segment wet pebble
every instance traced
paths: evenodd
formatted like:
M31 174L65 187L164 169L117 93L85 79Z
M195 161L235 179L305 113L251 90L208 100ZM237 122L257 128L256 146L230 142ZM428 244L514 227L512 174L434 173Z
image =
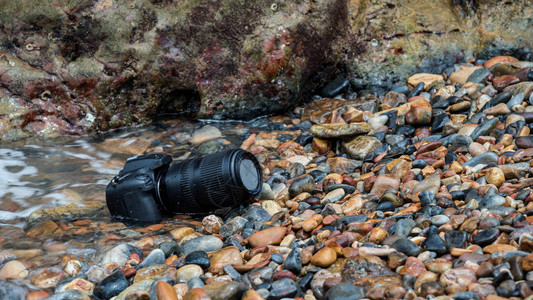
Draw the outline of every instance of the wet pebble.
M176 271L176 279L178 280L182 280L186 282L195 277L198 277L204 273L201 267L197 265L192 264L188 264L180 268Z
M314 190L315 186L315 182L313 177L308 175L305 175L294 180L289 187L289 196L293 197L298 195L304 192L311 192Z
M294 248L289 254L286 258L284 262L284 267L285 269L290 271L295 274L299 274L302 268L302 263L301 252L299 248Z
M408 256L417 256L420 252L420 248L415 243L410 240L406 238L400 238L392 244L391 247L402 253L406 254Z
M108 299L119 294L125 289L127 288L129 284L122 271L117 270L110 275L105 278L96 286L94 294L99 297L104 299Z
M496 228L491 228L484 230L477 233L477 234L473 235L473 242L481 246L485 246L488 245L493 242L497 239L500 233L498 229Z
M325 247L316 252L311 259L311 263L318 266L323 267L329 267L337 258L336 252L331 248L327 247Z
M463 248L468 239L468 235L465 231L459 230L454 230L450 231L445 232L445 242L446 244L449 249L458 248Z
M365 294L363 288L354 286L353 284L346 282L337 285L330 289L325 295L325 299L332 300L337 299L354 300L364 298Z
M0 279L21 279L26 278L29 274L28 267L21 262L17 260L13 260L8 262L0 269Z
M210 266L210 262L208 258L207 254L205 251L197 250L199 251L194 251L189 253L185 258L185 264L192 264L197 265L204 269L208 269Z
M181 246L179 250L180 252L180 256L187 255L194 251L201 250L207 252L216 251L222 248L223 244L221 239L211 235L205 235L207 236L202 236L194 238L188 241Z
M158 264L163 264L165 261L165 256L164 252L160 249L153 249L149 254L139 265L139 268L142 268Z
M249 237L249 243L253 248L258 247L270 245L279 244L285 235L287 229L284 227L277 226L279 227L274 227L262 230L253 234L253 235Z

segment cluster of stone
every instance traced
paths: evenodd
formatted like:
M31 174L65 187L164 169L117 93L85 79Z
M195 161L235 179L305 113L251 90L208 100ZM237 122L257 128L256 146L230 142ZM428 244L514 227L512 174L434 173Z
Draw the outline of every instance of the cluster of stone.
M533 281L533 209L532 178L533 136L529 135L533 122L533 63L501 55L486 61L476 61L458 66L452 74L416 74L409 78L407 85L398 87L380 99L369 95L352 100L337 98L319 99L296 111L300 117L272 117L269 131L259 130L247 134L241 148L254 153L262 165L265 178L262 191L251 205L233 210L223 218L213 215L196 220L183 215L148 227L128 228L124 224L86 220L36 220L30 230L10 234L40 238L47 253L64 253L66 248L57 237L71 236L80 243L84 236L91 235L97 240L89 256L57 255L55 259L42 259L43 251L21 241L3 240L0 255L0 280L0 295L23 295L28 299L206 299L386 299L476 299L531 298ZM189 139L200 147L220 137L221 133L210 126L196 132Z

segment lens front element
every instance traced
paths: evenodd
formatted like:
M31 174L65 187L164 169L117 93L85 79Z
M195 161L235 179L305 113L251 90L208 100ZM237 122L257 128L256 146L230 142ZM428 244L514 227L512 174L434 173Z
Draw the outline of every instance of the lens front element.
M251 160L247 159L244 159L240 162L239 167L239 172L240 178L242 183L245 188L251 191L256 190L260 181L260 177L258 177L258 173L255 164Z

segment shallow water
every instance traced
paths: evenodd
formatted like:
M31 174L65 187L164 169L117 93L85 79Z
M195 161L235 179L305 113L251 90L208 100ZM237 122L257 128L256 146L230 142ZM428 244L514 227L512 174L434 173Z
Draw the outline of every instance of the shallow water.
M60 141L41 144L31 143L0 144L0 227L7 225L25 227L27 217L35 210L91 200L105 201L105 188L114 175L118 173L128 157L134 155L105 151L101 145L106 140L117 138L134 140L133 138L145 139L153 143L148 149L161 150L177 159L185 157L196 150L185 141L194 130L208 123L220 129L224 136L217 141L226 148L239 147L249 131L268 125L268 119L260 119L245 124L234 122L206 122L168 121L163 123L142 128L133 128L91 137L84 137L64 142Z

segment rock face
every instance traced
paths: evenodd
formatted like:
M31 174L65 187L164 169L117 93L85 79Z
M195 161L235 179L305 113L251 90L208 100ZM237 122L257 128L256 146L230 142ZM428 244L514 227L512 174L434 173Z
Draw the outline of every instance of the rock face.
M533 46L525 28L531 28L533 6L529 0L515 1L510 5L499 5L499 1L461 1L459 6L448 1L397 1L393 3L379 1L353 0L280 2L264 1L212 0L192 1L144 0L134 1L114 0L65 2L25 0L6 2L0 10L0 139L9 140L30 136L54 137L63 134L77 134L148 122L163 113L181 113L198 117L229 118L249 118L266 113L281 111L295 105L307 91L323 87L338 75L339 64L346 67L341 89L349 86L353 89L386 88L395 82L407 80L409 74L421 71L437 74L458 61L476 55L481 57L498 54L506 50L523 60L529 59L522 49Z

